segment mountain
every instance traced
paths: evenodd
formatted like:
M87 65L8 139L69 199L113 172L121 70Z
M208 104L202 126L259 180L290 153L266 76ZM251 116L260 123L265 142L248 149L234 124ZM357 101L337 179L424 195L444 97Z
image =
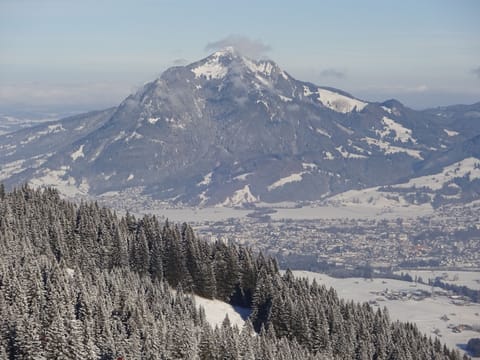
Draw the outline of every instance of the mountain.
M116 108L77 116L0 136L0 178L9 186L28 181L35 185L54 185L68 195L139 194L172 203L195 205L219 205L234 206L261 201L267 202L317 200L348 190L395 184L415 177L439 153L464 146L475 135L480 134L479 112L480 104L415 111L394 100L378 103L364 101L338 89L322 87L295 79L270 60L257 61L244 57L232 48L227 48L189 65L169 68L159 77L128 97Z

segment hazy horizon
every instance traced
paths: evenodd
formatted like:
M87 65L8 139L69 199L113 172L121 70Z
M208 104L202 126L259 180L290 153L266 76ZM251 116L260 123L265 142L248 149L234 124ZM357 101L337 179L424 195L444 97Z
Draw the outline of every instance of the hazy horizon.
M415 109L457 104L469 104L480 101L480 25L476 16L480 11L480 4L476 1L405 1L396 3L379 1L308 1L280 6L270 1L259 4L251 1L226 4L218 1L184 2L142 0L133 3L107 0L78 2L54 0L0 0L0 107L8 110L24 108L52 110L62 109L87 111L114 106L146 82L154 79L170 66L189 63L201 59L221 47L234 45L250 57L268 57L297 79L342 89L359 98L371 101L381 101L394 98Z

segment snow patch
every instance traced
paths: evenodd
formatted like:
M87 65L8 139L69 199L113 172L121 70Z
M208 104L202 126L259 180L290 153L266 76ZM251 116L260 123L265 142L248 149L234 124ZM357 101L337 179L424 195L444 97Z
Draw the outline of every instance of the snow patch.
M459 132L454 131L452 130L444 129L444 131L447 135L451 137L459 135Z
M411 141L414 143L418 142L412 136L412 130L404 127L400 124L389 118L384 116L381 121L385 125L383 130L376 130L376 134L380 136L382 139L387 136L393 133L395 134L394 140L404 143Z
M76 179L67 175L67 171L71 169L67 166L62 166L58 169L50 169L48 168L41 171L36 178L32 179L29 183L33 188L50 187L54 187L61 193L67 197L73 198L79 196L87 196L89 187L86 179L82 179L82 181L78 186Z
M267 187L267 190L270 191L283 186L289 183L295 182L299 182L303 180L303 175L307 172L302 172L298 173L295 173L288 176L280 179Z
M220 61L220 58L225 54L221 52L217 52L210 57L206 62L190 70L195 74L195 78L199 78L204 77L207 79L221 79L227 74L228 70Z
M246 204L257 202L259 201L259 198L255 197L252 193L248 184L243 187L243 188L238 190L234 192L232 196L227 198L221 205L222 206L230 207L239 206Z
M382 109L386 112L390 114L392 114L392 109L389 108L385 106L381 106Z
M314 163L302 163L302 166L304 170L314 170L318 168L316 164Z
M292 100L292 98L284 96L279 94L280 95L278 95L280 99L284 102L291 102Z
M320 128L316 128L315 131L320 134L329 138L331 138L331 135L327 132L324 130Z
M327 151L325 151L324 154L324 159L327 160L332 160L336 158L332 155L333 154Z
M244 173L246 174L242 174L234 177L233 180L240 181L246 181L248 176L252 175L254 173Z
M362 138L363 142L364 141L369 145L373 145L381 149L385 154L404 153L408 155L409 156L416 158L423 161L423 157L421 156L421 152L422 151L405 148L394 146L393 146L389 143L385 141L375 139L368 137Z
M204 176L203 180L198 183L197 182L197 186L208 186L212 181L213 172L211 172Z
M153 118L148 118L147 120L150 124L154 125L162 118L158 117L155 118L151 117Z
M65 130L61 124L51 124L53 125L48 125L46 129L38 132L33 135L30 136L24 140L20 142L23 145L31 142L43 136L60 132Z
M367 156L353 153L348 152L347 150L342 147L344 146L339 146L335 148L342 156L343 158L352 159L362 159L367 158Z
M6 179L24 170L25 169L21 166L25 163L25 159L21 159L21 160L14 161L9 163L3 164L0 169L0 181L4 179Z
M337 112L343 113L347 113L355 111L360 111L364 109L368 104L368 103L334 92L329 90L318 88L316 92L318 101L328 108Z
M133 131L131 135L126 138L125 141L128 142L134 139L142 139L143 137L144 136L135 131Z
M73 161L75 161L79 158L81 157L85 157L85 156L83 152L84 144L82 144L76 152L71 153L70 157L71 157Z

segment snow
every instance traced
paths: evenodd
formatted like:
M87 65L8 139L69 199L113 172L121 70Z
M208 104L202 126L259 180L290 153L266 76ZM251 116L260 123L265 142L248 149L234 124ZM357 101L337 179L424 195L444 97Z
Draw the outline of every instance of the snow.
M225 54L224 52L217 52L210 57L206 62L190 70L195 74L195 78L199 78L204 77L208 79L221 79L227 74L228 70L220 61L221 56Z
M331 135L327 132L324 130L320 128L316 128L315 131L320 134L329 138L331 138Z
M176 118L170 117L172 118L166 118L166 122L170 125L171 128L178 129L185 129L185 125L180 122L181 121L174 119Z
M148 118L147 120L149 123L153 125L157 123L161 118L159 117L154 118L152 117L153 118Z
M344 149L343 146L340 146L335 148L342 156L343 157L349 159L362 159L367 158L367 156L358 154L351 153Z
M444 131L447 135L451 137L459 135L459 132L454 131L452 130L444 129Z
M431 175L419 177L411 179L406 183L396 185L396 187L404 188L417 187L426 187L435 190L439 190L447 183L453 180L453 179L467 176L471 180L480 179L480 160L474 157L470 157L446 167L439 173Z
M206 186L212 183L212 178L213 172L211 172L204 176L203 180L198 183L197 182L197 186Z
M381 212L387 212L408 211L414 214L430 213L432 210L431 204L427 203L420 205L414 205L406 201L404 197L396 193L391 193L380 191L380 186L359 190L350 190L331 197L326 202L331 205L340 205L352 208L362 209L366 207Z
M241 329L243 327L245 320L250 314L251 310L247 308L235 307L219 300L206 299L197 295L194 295L196 305L201 306L205 311L205 316L208 323L213 327L221 325L227 315L231 324L236 326Z
M46 129L38 132L35 134L30 136L24 140L20 142L23 145L31 142L41 137L46 135L60 132L65 130L61 124L51 124L53 125L48 125Z
M120 140L125 137L126 133L125 135L125 131L122 130L112 141L112 142L116 142L116 141Z
M365 141L367 144L376 146L382 150L385 154L404 153L405 153L410 156L416 158L423 161L423 157L421 155L421 151L412 149L404 148L396 146L394 146L389 143L385 141L380 140L368 137L364 137L366 138L362 138L362 141Z
M411 141L416 144L417 140L412 137L412 130L404 127L404 126L385 116L381 120L384 126L383 130L376 130L376 132L382 139L387 136L391 135L393 132L395 135L393 140L398 141L404 143Z
M284 96L279 94L280 95L278 95L280 99L284 102L291 102L292 100L292 98Z
M129 174L128 179L127 177L127 181L129 181L133 180L135 176L133 175L135 174Z
M81 157L85 157L84 153L83 152L84 144L82 144L77 151L74 152L70 155L73 161L75 161L79 158Z
M302 163L302 168L305 170L314 170L318 168L316 164L314 163Z
M309 96L313 94L314 94L309 87L308 87L304 85L303 88L304 91L303 92L304 96Z
M8 163L2 165L0 169L0 181L8 178L15 174L19 173L25 169L21 166L24 164L25 160L21 159L23 160L19 160Z
M250 173L246 173L242 174L239 175L234 177L233 180L242 181L246 181L248 176L252 175L253 174L251 171Z
M382 109L386 112L390 114L392 114L392 110L389 108L385 106L381 106Z
M198 205L202 206L206 204L209 199L209 197L205 195L207 191L206 190L204 191L198 195L198 196L200 200L200 204Z
M336 290L339 297L349 300L364 302L372 301L375 306L386 307L392 320L397 320L405 322L414 322L422 332L429 336L435 337L433 331L437 328L440 332L439 340L451 348L456 348L458 344L466 344L471 337L478 337L478 333L473 331L463 331L455 334L449 326L454 326L462 324L475 325L480 325L480 304L474 303L464 306L456 305L446 295L440 295L444 292L439 288L434 289L437 295L420 300L404 297L398 300L388 300L384 295L387 288L390 293L403 291L410 293L416 290L431 292L432 288L429 286L402 281L387 279L380 279L366 280L362 278L351 278L341 279L333 278L323 274L304 271L294 271L295 277L305 277L311 280L315 279L317 283L324 284L327 288L332 287ZM446 322L440 318L445 315L449 317Z
M398 271L397 273L407 273L413 277L411 278L421 277L424 282L428 282L428 279L434 280L438 277L440 277L442 282L447 283L453 284L459 286L465 286L471 289L480 290L480 272L476 271L454 271L432 270L411 270L409 269L407 270Z
M242 60L249 70L254 73L258 73L264 76L270 76L274 68L273 64L271 62L267 61L262 61L256 62L250 59L243 57L242 56Z
M133 131L131 135L126 138L125 141L128 142L133 139L142 139L143 137L144 136L135 131Z
M222 202L221 206L231 207L238 206L259 201L259 198L255 197L252 193L248 184L243 187L243 188L236 191L235 191L231 197L227 197L223 203Z
M324 158L326 160L332 160L336 158L329 152L327 151L323 153L325 154Z
M290 175L280 179L275 182L267 187L268 191L270 191L283 186L289 183L302 181L304 173L306 172L302 172L298 173L294 173Z
M317 100L327 107L337 112L344 113L348 113L354 111L360 111L364 109L368 104L368 103L349 97L340 94L329 90L318 88L316 94L318 95Z
M86 179L82 179L82 182L77 186L75 178L67 175L67 171L71 169L67 166L62 166L58 169L43 169L40 173L36 173L37 177L33 178L29 183L33 188L47 187L51 186L56 188L60 193L67 197L72 198L78 196L87 196L89 187Z

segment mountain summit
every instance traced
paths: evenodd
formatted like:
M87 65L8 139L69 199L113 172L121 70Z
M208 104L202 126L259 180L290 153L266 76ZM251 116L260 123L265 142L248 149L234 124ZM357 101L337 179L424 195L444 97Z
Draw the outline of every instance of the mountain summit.
M381 104L362 101L343 91L296 80L271 60L253 60L243 56L232 48L226 48L192 64L169 68L159 77L128 97L116 108L82 115L20 131L0 137L0 154L1 176L8 185L29 181L35 185L55 185L68 194L115 194L135 191L164 201L193 205L224 205L233 206L260 201L266 202L316 200L347 190L394 183L414 176L418 168L435 153L456 146L480 133L464 132L459 129L460 123L444 122L442 117L449 109L419 112L407 108L395 100Z

